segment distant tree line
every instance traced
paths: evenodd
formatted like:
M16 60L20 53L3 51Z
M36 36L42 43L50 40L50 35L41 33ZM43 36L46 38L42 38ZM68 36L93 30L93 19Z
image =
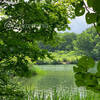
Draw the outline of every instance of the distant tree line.
M39 43L39 47L42 49L46 49L50 52L63 51L69 51L67 52L73 51L77 51L79 54L93 57L95 60L99 60L100 58L100 38L96 31L97 30L93 27L86 29L85 31L80 34L72 33L64 32L66 33L58 33L59 38L60 42L55 46L51 46L50 44L48 45L46 45L41 42Z

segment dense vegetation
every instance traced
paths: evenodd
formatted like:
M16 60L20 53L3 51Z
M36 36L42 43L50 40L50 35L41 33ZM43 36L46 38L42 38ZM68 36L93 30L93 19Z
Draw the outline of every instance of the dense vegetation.
M30 0L26 2L24 0L20 0L18 1L20 2L11 4L6 2L2 2L5 0L1 0L3 1L0 1L0 9L1 7L0 13L2 13L5 15L0 21L0 99L5 99L12 100L16 99L18 100L22 100L24 99L24 95L23 91L20 91L20 89L16 87L15 83L12 80L14 76L21 76L21 77L25 76L25 77L29 75L30 71L29 67L28 66L30 62L34 62L35 61L39 58L43 59L47 55L50 59L50 54L45 50L41 50L38 46L38 41L42 41L45 43L51 44L51 43L55 44L58 37L56 36L57 34L56 30L60 31L61 30L65 30L66 28L70 29L69 28L68 24L70 23L69 20L75 18L75 16L80 16L84 14L85 13L85 9L87 10L86 15L86 20L88 24L94 23L94 25L96 28L98 34L100 35L100 10L99 3L100 5L100 0L86 0L87 2L87 6L83 0L67 0L63 1L63 0L35 0ZM78 40L80 40L82 36L83 39L89 38L88 39L91 44L89 47L89 50L92 50L95 54L97 58L95 59L98 59L100 54L99 53L99 47L100 43L96 44L92 41L92 39L89 34L84 37L84 33L78 37ZM87 50L83 53L85 54L89 53L89 55L95 57L91 51L90 54L88 50ZM80 45L75 49L79 48L83 50ZM89 7L93 9L92 13L89 8ZM76 41L75 44L78 45L76 44L80 41ZM95 49L91 46L95 45ZM98 35L96 40L97 42L98 40ZM69 48L72 49L72 47Z
M57 89L55 89L48 91L28 91L27 94L27 98L31 99L32 100L71 100L69 99L74 100L98 100L100 98L99 94L96 94L90 91L86 91L86 90L83 91L76 89L65 88L61 90L62 89L55 88Z
M38 60L37 63L40 64L38 63L43 64L41 63L46 64L56 64L77 63L78 59L82 56L83 56L83 55L92 57L96 61L100 59L100 40L99 40L100 38L97 33L95 28L92 26L93 27L89 28L80 34L72 33L60 33L58 34L59 38L59 44L58 42L57 46L54 47L49 45L44 45L43 43L39 43L39 45L41 49L45 49L49 51L52 55L53 56L55 57L51 60L50 59L46 57L46 59L42 60Z
M65 13L68 13L68 10L72 11L72 6L68 6L71 4L67 3L62 3L64 2L61 3L66 5L65 6L61 5L58 4L60 3L53 2L52 4L46 0L45 2L34 2L31 0L30 0L27 2L26 2L23 0L19 0L19 2L18 3L10 4L6 2L0 2L1 9L0 11L2 14L3 12L5 16L1 18L0 25L0 49L1 47L0 54L0 99L6 99L10 100L12 99L23 100L25 95L24 95L23 91L20 91L16 86L12 79L15 77L13 76L19 76L24 77L31 76L28 74L32 74L33 76L33 72L29 69L29 65L30 63L35 61L39 58L42 59L46 54L50 59L50 54L45 50L41 50L38 46L37 40L38 41L42 41L46 43L50 43L55 42L56 34L58 33L55 31L55 27L58 30L60 30L68 28L69 21L68 18L72 19L74 15L74 13L73 12L65 15Z

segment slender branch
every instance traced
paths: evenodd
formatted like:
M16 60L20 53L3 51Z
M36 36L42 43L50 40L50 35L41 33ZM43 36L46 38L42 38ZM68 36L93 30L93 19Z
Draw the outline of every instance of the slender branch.
M86 4L84 0L83 0L85 8L86 8L87 12L89 12L90 14L90 12L87 5Z
M85 7L88 13L91 13L89 9L84 0L83 0ZM99 33L97 29L96 31L97 33L100 37L100 31ZM96 24L94 22L93 24L96 29ZM94 12L94 11L93 10L93 12Z

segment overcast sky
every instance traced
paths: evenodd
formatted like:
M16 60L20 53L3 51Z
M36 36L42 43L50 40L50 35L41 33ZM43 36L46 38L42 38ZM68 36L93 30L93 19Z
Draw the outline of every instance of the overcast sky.
M80 33L87 29L88 28L92 26L88 24L87 24L85 20L85 14L84 16L78 17L77 17L71 21L71 24L69 25L71 28L71 30L70 31L66 29L66 32L69 32Z

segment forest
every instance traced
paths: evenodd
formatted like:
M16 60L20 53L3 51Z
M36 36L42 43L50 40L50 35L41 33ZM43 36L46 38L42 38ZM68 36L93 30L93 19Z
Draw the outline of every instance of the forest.
M99 100L100 98L100 0L0 0L0 100ZM66 33L61 33L58 31L65 31L66 29L71 30L70 25L72 20L85 14L86 23L92 25L80 34L64 32Z
M43 64L62 64L73 63L73 64L77 63L78 59L82 57L83 56L87 56L91 57L96 61L98 61L100 58L100 49L99 51L100 46L100 42L99 37L97 33L95 28L93 26L89 28L84 31L80 34L74 33L67 33L69 32L63 33L58 33L59 41L57 44L57 46L49 45L44 44L40 42L39 45L41 49L45 49L49 51L51 54L52 55L54 56L52 60L51 58L51 60L46 57L44 60L38 60L37 63L40 64L38 63Z

